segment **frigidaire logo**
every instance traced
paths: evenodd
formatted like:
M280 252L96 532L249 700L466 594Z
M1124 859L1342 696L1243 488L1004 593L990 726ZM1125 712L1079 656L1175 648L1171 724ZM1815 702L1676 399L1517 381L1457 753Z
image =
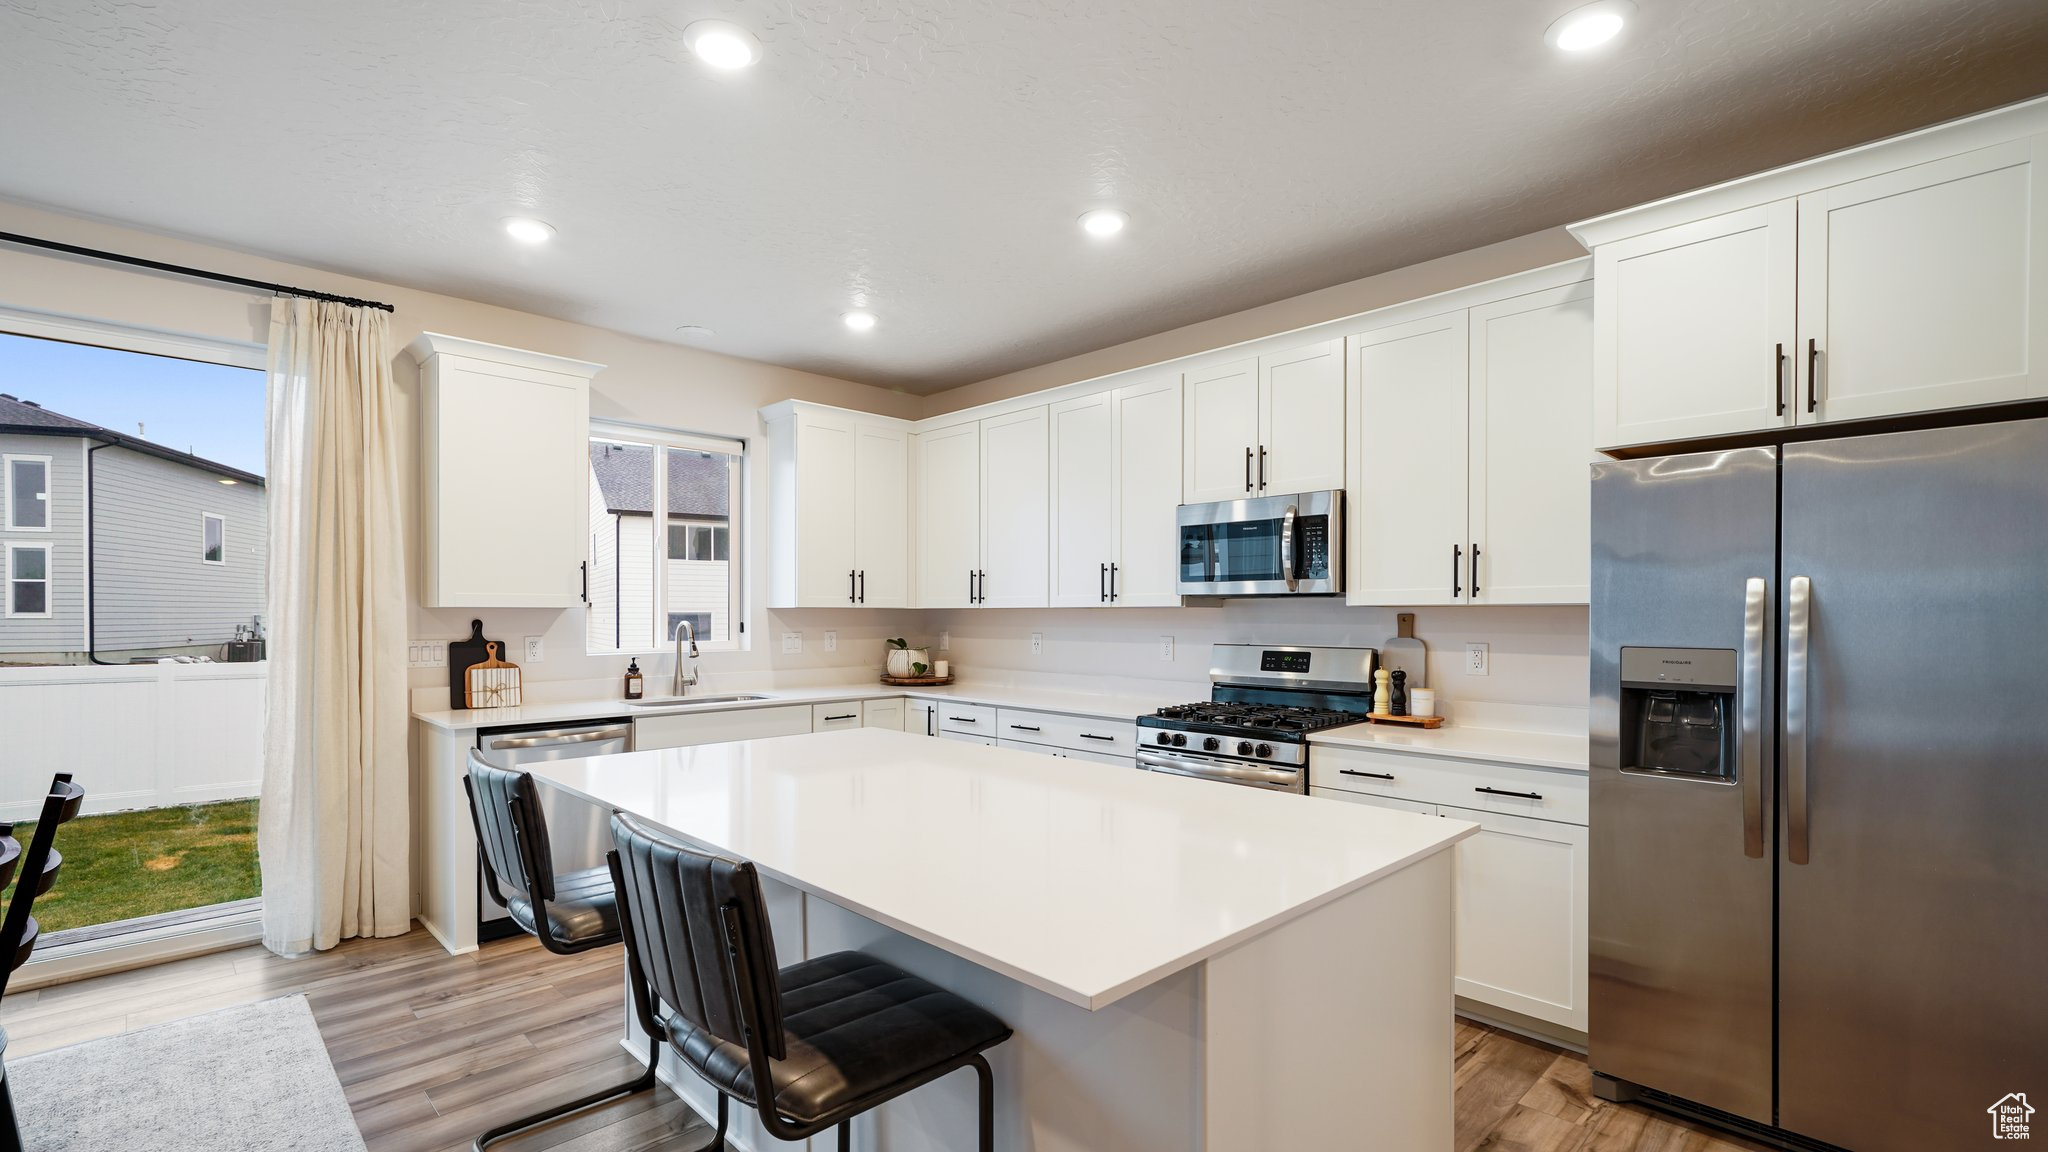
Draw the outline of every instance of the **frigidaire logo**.
M1669 665L1673 665L1690 666L1694 662L1689 659L1667 659L1661 659L1661 663Z

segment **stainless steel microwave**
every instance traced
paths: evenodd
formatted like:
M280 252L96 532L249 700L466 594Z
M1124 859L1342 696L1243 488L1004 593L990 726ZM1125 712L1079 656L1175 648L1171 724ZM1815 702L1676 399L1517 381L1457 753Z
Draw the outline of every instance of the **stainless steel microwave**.
M1343 491L1325 491L1186 505L1178 507L1178 593L1183 596L1229 596L1334 595L1343 593Z

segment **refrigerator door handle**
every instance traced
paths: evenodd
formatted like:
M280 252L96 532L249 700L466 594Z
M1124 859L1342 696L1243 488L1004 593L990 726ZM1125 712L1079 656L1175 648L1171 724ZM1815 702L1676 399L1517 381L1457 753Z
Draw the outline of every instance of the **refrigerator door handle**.
M1763 657L1767 586L1763 578L1750 578L1746 581L1743 638L1739 684L1738 772L1742 791L1745 855L1751 858L1762 858L1765 852L1763 827L1761 770Z
M1786 696L1784 726L1787 789L1788 859L1791 864L1806 865L1809 859L1808 757L1807 736L1809 719L1808 693L1811 599L1809 577L1795 576L1788 581L1787 600Z

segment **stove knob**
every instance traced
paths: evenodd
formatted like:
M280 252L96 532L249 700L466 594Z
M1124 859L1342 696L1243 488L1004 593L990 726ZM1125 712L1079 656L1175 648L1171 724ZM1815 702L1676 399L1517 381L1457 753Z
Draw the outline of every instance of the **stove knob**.
M1221 741L1214 737L1208 737L1203 740L1202 746L1204 750L1213 752L1218 750L1221 745Z
M1256 747L1256 755L1261 758L1270 758L1273 754L1273 749L1269 744L1261 743Z
M1172 744L1177 747L1185 746L1187 742L1186 735L1177 733L1172 736Z
M1238 755L1243 756L1251 756L1253 753L1253 744L1249 741L1240 741L1237 746L1236 750Z

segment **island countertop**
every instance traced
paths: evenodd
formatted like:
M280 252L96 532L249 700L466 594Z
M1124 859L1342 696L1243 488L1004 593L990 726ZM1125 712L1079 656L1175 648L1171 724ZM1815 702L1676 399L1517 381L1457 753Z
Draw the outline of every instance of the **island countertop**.
M763 874L1069 1002L1095 1010L1385 877L1476 832L1474 824L919 736L878 729L862 729L562 760L533 766L536 778L598 804L640 817L691 842L752 860Z

